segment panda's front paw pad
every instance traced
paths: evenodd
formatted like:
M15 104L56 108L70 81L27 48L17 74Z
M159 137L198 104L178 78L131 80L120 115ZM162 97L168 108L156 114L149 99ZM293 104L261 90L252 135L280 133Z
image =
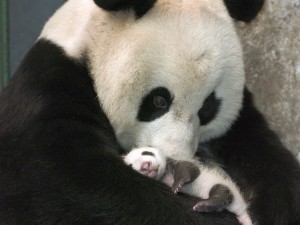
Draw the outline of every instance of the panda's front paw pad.
M140 173L151 178L157 178L157 180L160 176L160 170L162 166L164 163L162 158L159 154L157 149L146 147L144 148L140 148L134 149L127 154L124 159L127 164L133 166L131 167Z

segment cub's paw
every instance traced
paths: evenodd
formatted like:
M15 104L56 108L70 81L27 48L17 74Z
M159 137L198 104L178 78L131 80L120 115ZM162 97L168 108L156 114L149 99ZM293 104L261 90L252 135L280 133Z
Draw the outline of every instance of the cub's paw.
M162 152L157 149L149 147L145 147L141 148L137 148L130 151L124 158L125 163L128 165L132 166L133 169L146 176L159 180L165 172L166 166L166 159Z

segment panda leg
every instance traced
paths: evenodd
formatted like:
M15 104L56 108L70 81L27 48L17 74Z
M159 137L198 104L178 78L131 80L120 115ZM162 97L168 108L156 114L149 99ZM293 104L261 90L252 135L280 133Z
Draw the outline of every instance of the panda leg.
M219 184L215 184L211 189L209 193L209 197L210 198L199 201L193 208L194 211L201 212L206 212L221 211L233 201L233 195L229 188L224 185Z

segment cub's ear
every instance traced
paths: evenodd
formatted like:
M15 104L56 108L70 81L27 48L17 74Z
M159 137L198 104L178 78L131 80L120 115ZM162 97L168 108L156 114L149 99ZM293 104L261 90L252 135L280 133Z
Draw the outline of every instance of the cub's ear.
M95 3L100 7L105 10L110 11L118 11L132 9L136 13L137 17L140 17L144 15L150 9L151 9L156 1L157 0L94 0Z
M264 3L264 0L224 0L226 6L232 18L233 17L235 19L246 22L249 22L255 18L258 13L261 9Z

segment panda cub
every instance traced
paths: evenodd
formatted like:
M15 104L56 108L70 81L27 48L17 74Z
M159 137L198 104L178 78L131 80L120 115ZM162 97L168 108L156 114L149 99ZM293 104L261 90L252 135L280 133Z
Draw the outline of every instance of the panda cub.
M181 192L202 198L193 208L194 211L201 212L221 211L221 210L225 209L237 215L237 218L242 225L252 225L251 219L247 212L247 204L244 200L237 186L225 172L220 167L214 166L213 168L195 159L177 160L167 157L160 151L158 149L150 147L145 147L141 148L136 148L130 151L124 158L125 163L131 166L135 170L144 175L157 180L161 181L170 187L175 194Z

